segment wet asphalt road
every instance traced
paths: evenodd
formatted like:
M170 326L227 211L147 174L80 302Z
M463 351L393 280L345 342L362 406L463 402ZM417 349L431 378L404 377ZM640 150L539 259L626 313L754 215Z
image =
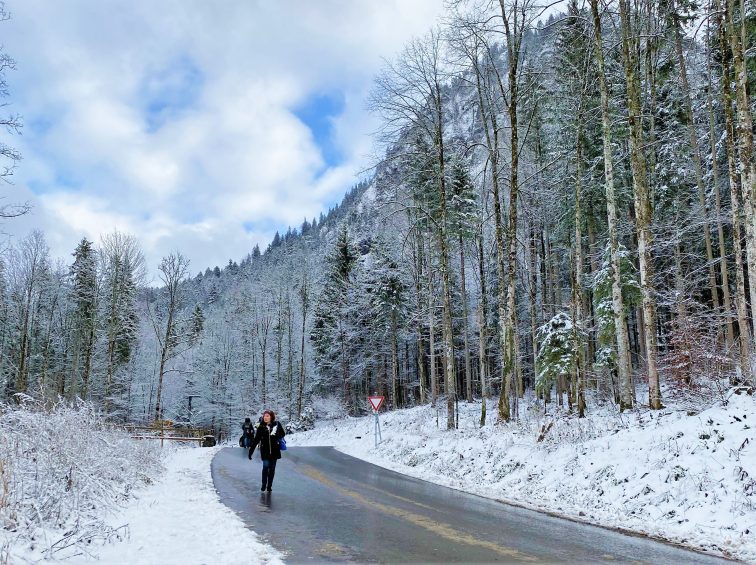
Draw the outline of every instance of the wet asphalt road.
M404 476L346 455L327 447L290 447L278 465L272 493L260 493L261 463L256 455L250 462L244 449L226 447L216 455L212 463L212 476L221 500L238 514L250 528L283 553L287 563L350 562L413 562L592 563L706 564L731 562L699 554L654 541L552 517Z

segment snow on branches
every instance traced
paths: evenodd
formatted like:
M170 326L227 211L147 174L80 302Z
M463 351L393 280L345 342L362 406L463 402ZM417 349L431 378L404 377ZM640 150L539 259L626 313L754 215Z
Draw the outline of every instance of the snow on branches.
M0 525L1 560L25 552L31 552L32 557L63 558L79 555L92 555L92 542L121 537L122 532L104 524L103 517L107 512L117 509L130 498L133 490L152 481L161 469L160 452L156 445L133 441L126 432L108 425L90 403L67 404L62 403L47 408L25 396L19 405L0 404Z

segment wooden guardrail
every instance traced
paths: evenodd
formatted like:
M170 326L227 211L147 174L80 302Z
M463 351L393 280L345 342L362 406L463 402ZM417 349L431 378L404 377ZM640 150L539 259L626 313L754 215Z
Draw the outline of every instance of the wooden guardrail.
M133 439L146 439L159 440L162 448L165 441L198 442L201 447L210 447L214 446L216 442L215 437L210 430L199 428L191 428L179 426L173 426L171 422L160 421L147 426L131 425L125 425L126 430L130 432Z

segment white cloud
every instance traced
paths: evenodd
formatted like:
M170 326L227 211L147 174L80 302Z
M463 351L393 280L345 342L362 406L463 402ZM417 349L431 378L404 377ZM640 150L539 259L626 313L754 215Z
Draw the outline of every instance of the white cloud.
M300 2L292 0L213 3L183 0L115 2L12 0L7 3L14 19L2 24L5 50L17 60L18 70L8 76L14 110L22 114L27 124L23 137L7 140L25 154L16 177L16 195L30 194L36 211L26 219L7 222L3 229L22 236L31 226L44 229L56 255L67 257L83 235L98 240L101 233L117 228L139 236L152 269L166 252L179 248L192 259L193 271L243 257L255 243L266 245L273 225L283 230L319 213L356 181L355 175L367 165L375 121L364 109L364 97L383 57L392 57L411 36L426 32L441 11L442 0L377 0ZM337 165L324 170L325 161L312 133L291 110L322 92L337 92L345 98L343 111L332 119L333 143L344 159Z

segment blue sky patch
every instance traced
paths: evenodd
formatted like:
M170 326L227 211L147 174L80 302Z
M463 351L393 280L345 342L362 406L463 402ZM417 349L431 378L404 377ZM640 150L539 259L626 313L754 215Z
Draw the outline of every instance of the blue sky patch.
M55 177L55 184L57 188L64 188L69 190L78 188L81 184L79 180L69 171L57 171Z
M256 234L265 233L273 233L277 230L280 232L285 233L286 229L281 227L282 223L273 219L267 218L261 218L254 220L250 220L243 222L243 227L246 233L252 233Z
M318 93L307 98L303 104L293 109L293 113L312 131L313 137L320 150L327 167L331 167L339 164L343 157L334 143L332 119L341 114L345 105L344 94L339 92L331 93Z
M42 137L50 131L54 124L53 119L46 116L40 115L29 121L24 124L25 133L31 137Z
M182 57L175 60L166 67L145 77L140 94L143 101L145 116L148 132L152 133L160 129L165 123L178 118L188 109L194 105L200 96L204 83L204 75L189 57Z

